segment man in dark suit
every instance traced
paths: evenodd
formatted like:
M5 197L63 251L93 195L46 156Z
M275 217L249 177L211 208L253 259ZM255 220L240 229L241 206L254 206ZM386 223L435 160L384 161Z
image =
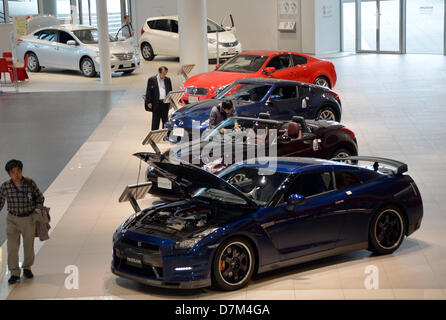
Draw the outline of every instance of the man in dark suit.
M168 68L162 65L158 70L158 74L148 79L146 91L145 103L148 108L145 109L152 112L152 130L159 130L159 124L161 118L164 128L164 126L168 119L169 104L163 102L166 97L171 90L172 92L172 86L170 78L166 76L168 72Z

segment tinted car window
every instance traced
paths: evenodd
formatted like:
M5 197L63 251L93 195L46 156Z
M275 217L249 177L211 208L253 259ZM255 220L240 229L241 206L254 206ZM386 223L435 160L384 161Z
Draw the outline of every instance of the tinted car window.
M215 98L220 99L228 99L238 101L250 101L255 102L259 101L264 97L271 87L270 85L256 84L234 84L227 88L223 93L220 94Z
M267 56L245 55L240 54L230 59L220 67L219 66L218 71L232 72L253 73L258 71L268 58Z
M308 96L310 92L310 88L306 86L299 86L298 89L299 93L299 97L301 97Z
M296 98L297 96L297 87L293 86L280 86L276 87L271 95L271 99L279 100L286 99Z
M268 63L267 67L273 67L277 70L285 69L291 67L291 62L290 58L288 54L284 55L280 55L275 57Z
M305 197L309 197L333 190L334 189L333 184L332 174L328 171L321 172L304 174L297 177L295 181L288 191L286 196L288 197L292 194L300 194Z
M296 55L293 54L292 57L293 65L296 66L304 64L308 63L307 62L307 58L302 56Z
M58 42L66 44L69 40L74 40L74 38L68 33L64 31L60 31L59 34L59 38Z
M171 31L175 33L178 33L178 21L176 20L170 20L171 26Z
M41 32L40 30L39 38L37 38L41 40L52 41L56 41L57 35L57 30L43 30Z
M157 30L170 32L171 31L170 28L169 20L165 19L161 19L159 20L152 21L152 25L151 27L149 23L149 28L150 26L152 30L153 29Z
M343 171L336 171L335 173L336 185L337 189L349 188L350 187L361 183L361 180L355 175L349 172Z

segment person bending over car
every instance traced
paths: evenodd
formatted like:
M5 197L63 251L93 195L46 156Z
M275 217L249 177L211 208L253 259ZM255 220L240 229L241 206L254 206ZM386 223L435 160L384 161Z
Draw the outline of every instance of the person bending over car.
M223 100L219 105L215 106L211 109L209 121L209 127L210 129L214 129L222 122L228 118L237 116L237 113L235 109L231 100ZM236 122L234 125L234 129L238 129L238 125ZM224 129L221 129L221 133L224 133Z

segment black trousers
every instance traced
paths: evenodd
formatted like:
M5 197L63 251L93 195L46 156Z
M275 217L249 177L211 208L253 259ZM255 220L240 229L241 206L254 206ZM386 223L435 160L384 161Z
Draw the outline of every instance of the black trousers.
M153 104L152 121L152 130L158 130L159 128L159 124L161 118L163 126L164 128L165 124L168 120L169 104L163 103L161 99L157 104Z

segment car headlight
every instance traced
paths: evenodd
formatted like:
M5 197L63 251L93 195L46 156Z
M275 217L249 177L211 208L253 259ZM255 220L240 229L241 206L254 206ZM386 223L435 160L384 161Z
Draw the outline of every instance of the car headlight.
M182 241L175 244L175 248L178 249L190 249L194 247L197 244L205 237L218 229L219 228L210 228L193 236L193 238Z
M222 86L215 90L214 93L216 95L223 91L228 85L229 87L229 84Z
M214 170L215 166L216 166L222 163L223 159L221 158L219 158L207 164L203 167L203 169L212 173Z
M208 42L211 44L215 44L217 41L218 40L214 39L208 38Z

